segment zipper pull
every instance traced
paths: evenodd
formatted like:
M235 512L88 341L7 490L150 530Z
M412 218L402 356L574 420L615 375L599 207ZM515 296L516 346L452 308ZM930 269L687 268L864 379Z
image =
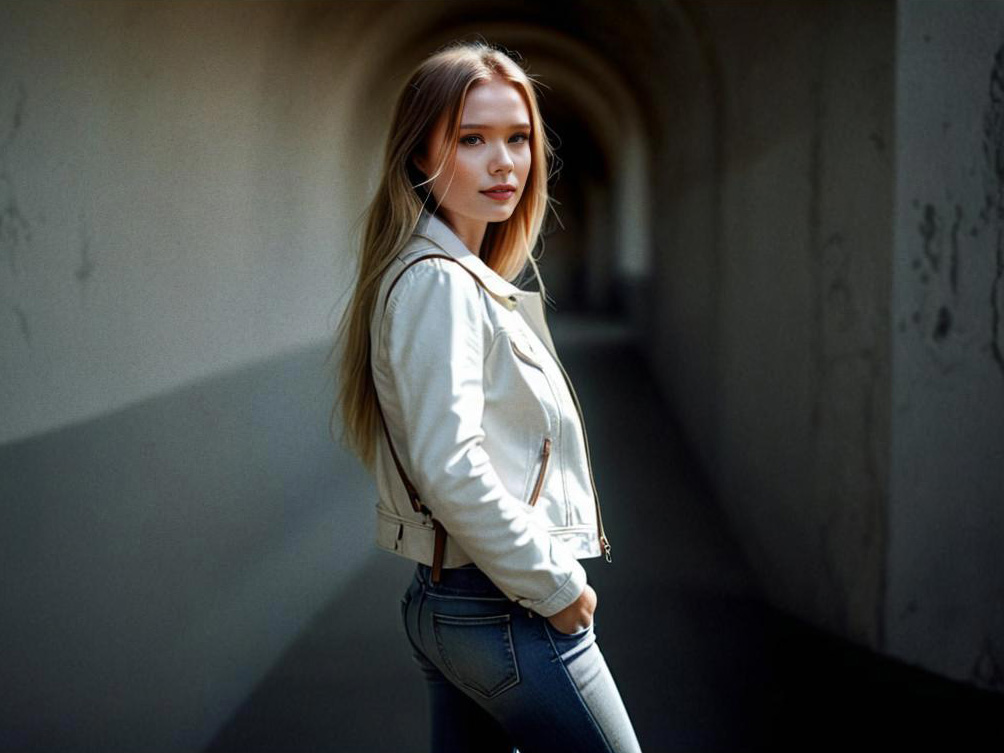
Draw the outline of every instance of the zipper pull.
M612 563L611 546L609 542L605 536L601 536L600 541L605 553L605 559L607 563Z
M546 471L548 459L550 453L551 441L550 437L544 437L543 444L540 455L540 469L538 473L536 482L533 488L529 502L530 506L535 505L542 487L543 478Z

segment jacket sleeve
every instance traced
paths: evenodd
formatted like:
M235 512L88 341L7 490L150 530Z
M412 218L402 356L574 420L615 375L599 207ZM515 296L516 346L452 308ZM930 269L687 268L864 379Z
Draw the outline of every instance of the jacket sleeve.
M411 479L425 504L474 561L510 599L544 616L551 616L576 600L586 585L586 573L574 555L541 524L522 503L503 486L483 445L485 327L480 286L460 264L444 260L427 260L410 266L395 286L383 320L383 338L400 407L406 446L397 450L407 461Z

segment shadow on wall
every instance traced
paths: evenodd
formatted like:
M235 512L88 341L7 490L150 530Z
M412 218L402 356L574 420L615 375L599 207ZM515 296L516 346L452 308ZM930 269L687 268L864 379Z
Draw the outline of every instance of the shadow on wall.
M196 384L103 417L0 448L0 589L5 603L0 619L0 709L0 750L193 750L201 748L313 614L345 584L370 556L372 483L353 458L334 454L327 430L331 386L324 369L325 349L311 348Z

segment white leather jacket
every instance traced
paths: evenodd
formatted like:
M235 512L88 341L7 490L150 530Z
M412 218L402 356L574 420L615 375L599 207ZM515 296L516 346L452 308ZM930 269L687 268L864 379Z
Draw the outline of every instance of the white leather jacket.
M510 599L544 616L551 616L576 600L586 584L586 573L577 559L608 555L581 411L567 375L556 356L539 292L521 290L500 276L465 246L444 221L425 210L411 238L384 274L371 321L371 366L378 397L398 458L426 507L447 531L443 568L474 562ZM376 453L377 546L431 566L434 548L434 526L428 515L414 511L382 431ZM405 268L409 261L429 253L444 253L456 260L425 259Z

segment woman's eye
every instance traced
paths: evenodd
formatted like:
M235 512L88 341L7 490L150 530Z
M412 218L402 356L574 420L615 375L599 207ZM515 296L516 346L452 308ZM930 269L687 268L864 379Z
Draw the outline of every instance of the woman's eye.
M460 138L460 143L472 146L476 144L480 137L476 135L469 135Z
M529 140L529 134L523 133L513 135L512 139L517 140L521 142L525 142Z

